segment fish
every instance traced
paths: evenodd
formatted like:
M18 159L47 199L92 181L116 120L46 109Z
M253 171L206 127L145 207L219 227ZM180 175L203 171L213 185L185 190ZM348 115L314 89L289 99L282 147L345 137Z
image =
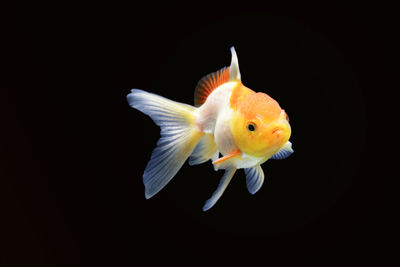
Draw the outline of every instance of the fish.
M211 160L214 170L225 170L217 188L203 206L202 210L206 211L213 207L220 198L229 184L237 170L244 169L246 180L246 187L251 194L255 194L262 187L264 180L264 173L261 165L270 159L280 160L289 157L294 151L290 142L291 130L288 116L276 100L265 93L254 91L242 84L237 54L233 45L231 50L231 62L229 66L207 75L200 79L194 91L194 105L176 102L155 94L138 89L132 89L127 96L127 100L130 106L149 116L161 129L160 137L147 165L144 171L143 178L146 199L151 198L166 186L182 167L187 159L190 166L201 164Z

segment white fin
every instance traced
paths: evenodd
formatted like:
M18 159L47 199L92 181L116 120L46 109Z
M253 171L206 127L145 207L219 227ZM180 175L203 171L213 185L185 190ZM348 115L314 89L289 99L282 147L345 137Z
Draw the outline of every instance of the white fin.
M227 187L233 176L236 170L235 168L232 168L225 170L225 172L221 179L217 189L215 190L210 199L208 199L203 207L203 211L206 211L213 207L218 200L220 198Z
M217 152L211 157L211 160L212 162L216 161L219 157L219 151L215 151ZM214 170L217 171L218 171L218 170L217 166L213 164Z
M271 157L271 159L274 159L279 160L284 159L290 156L294 151L292 148L292 145L290 141L288 141L282 148Z
M137 89L132 89L130 94L127 95L127 99L131 107L135 108L151 117L156 124L161 127L161 138L157 141L157 146L153 151L150 160L147 165L143 175L143 180L145 187L145 196L147 199L158 193L176 174L190 155L203 134L194 129L194 107L169 100L163 97Z
M255 194L261 187L264 181L264 173L260 165L257 165L251 168L246 168L244 169L246 176L246 183L248 190L251 194Z
M239 68L238 59L236 52L233 46L230 48L232 56L230 68L229 79L231 81L241 81L241 76Z
M211 134L207 134L202 137L202 138L197 145L191 155L189 159L189 165L195 165L200 164L205 162L211 158L215 155L217 151L217 147Z
M242 153L238 150L234 151L233 150L230 154L226 154L226 155L213 161L214 168L219 169L224 169L237 168L238 164L242 159Z

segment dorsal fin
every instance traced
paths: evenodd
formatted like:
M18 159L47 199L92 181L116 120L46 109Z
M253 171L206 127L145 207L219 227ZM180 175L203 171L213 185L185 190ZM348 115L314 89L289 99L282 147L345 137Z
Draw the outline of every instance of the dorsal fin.
M215 72L203 77L198 83L195 90L194 98L195 106L198 107L202 105L207 99L211 92L224 83L230 81L236 81L241 82L241 75L239 69L238 60L236 52L233 45L230 50L232 55L230 67L226 67L219 70Z
M228 81L229 81L229 67L225 67L213 73L212 73L205 76L199 81L196 87L194 95L194 102L196 107L200 106L205 102L207 98L211 93L211 92L224 83Z
M238 59L236 52L234 47L233 46L230 48L232 56L231 61L229 79L231 81L241 81L241 76L239 68Z

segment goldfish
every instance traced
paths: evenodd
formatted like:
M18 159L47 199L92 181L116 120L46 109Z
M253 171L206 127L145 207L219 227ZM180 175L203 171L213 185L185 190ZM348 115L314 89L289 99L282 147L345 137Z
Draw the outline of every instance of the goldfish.
M217 188L203 206L203 211L207 211L214 206L225 190L238 169L244 169L247 189L251 194L255 194L262 186L264 181L264 174L261 164L270 159L285 159L294 152L290 141L291 131L288 115L280 106L278 102L265 93L261 92L256 92L246 87L241 81L238 59L235 49L231 47L231 63L229 67L225 67L202 78L196 86L194 96L194 106L173 101L158 95L138 89L132 89L127 98L129 105L147 115L161 128L160 138L144 171L143 178L146 199L151 198L166 186L177 173L188 159L189 165L197 165L211 160L215 170L225 170Z

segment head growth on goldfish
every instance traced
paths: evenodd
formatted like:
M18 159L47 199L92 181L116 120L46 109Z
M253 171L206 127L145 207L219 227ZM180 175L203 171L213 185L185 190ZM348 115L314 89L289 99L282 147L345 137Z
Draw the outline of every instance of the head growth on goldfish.
M248 88L246 94L238 103L231 98L231 106L235 111L233 114L231 122L231 129L233 138L240 151L251 156L260 157L267 159L277 152L289 139L291 134L291 129L287 120L287 116L285 112L274 99L264 93L256 93ZM244 86L240 84L238 86Z

